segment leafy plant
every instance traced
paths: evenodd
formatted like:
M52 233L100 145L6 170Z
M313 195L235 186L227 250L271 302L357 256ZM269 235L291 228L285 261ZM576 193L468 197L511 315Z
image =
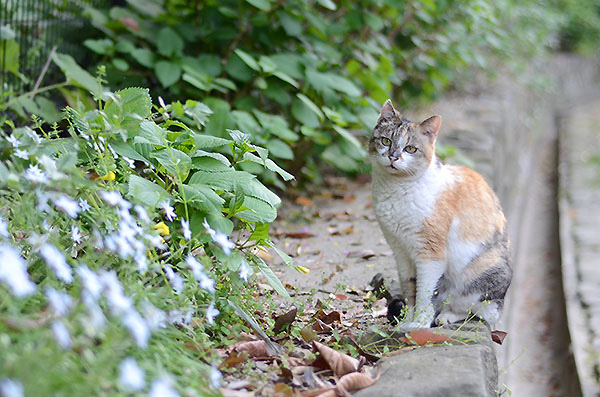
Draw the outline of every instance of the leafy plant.
M132 391L193 390L212 394L219 383L215 345L225 346L233 335L245 328L235 312L256 309L256 286L249 277L259 271L279 294L290 297L276 276L257 254L256 248L273 245L269 238L269 224L275 219L280 199L245 168L248 164L285 181L294 178L270 159L268 149L252 144L248 135L238 130L229 130L229 139L205 135L204 130L214 113L208 106L196 101L152 104L147 88L128 88L113 92L106 88L102 67L95 78L79 67L69 56L57 53L55 60L67 77L67 84L89 89L94 101L80 100L65 108L62 122L49 127L34 115L32 125L18 128L9 120L0 127L0 294L1 372L0 387L24 387L28 394L50 395L59 392L78 395L127 393ZM90 379L71 379L88 372ZM207 374L190 378L189 371ZM281 253L287 264L290 258Z

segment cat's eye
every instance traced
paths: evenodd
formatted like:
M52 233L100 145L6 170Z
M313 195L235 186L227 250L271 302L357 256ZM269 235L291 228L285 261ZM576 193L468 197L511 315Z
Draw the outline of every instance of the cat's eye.
M381 139L381 143L385 146L390 146L392 142L391 139L390 139L386 137L382 137Z
M417 148L413 146L409 145L407 145L404 149L404 151L410 154L414 154L417 150Z

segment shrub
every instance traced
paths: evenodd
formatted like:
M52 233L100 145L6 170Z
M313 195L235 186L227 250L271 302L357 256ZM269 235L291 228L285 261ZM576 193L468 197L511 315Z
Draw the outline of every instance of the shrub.
M196 101L153 104L146 88L128 88L113 92L104 87L102 68L96 79L83 70L68 56L57 53L55 60L73 84L88 88L95 100L89 103L81 100L65 109L63 121L48 128L35 116L32 125L18 128L8 121L2 126L0 142L0 340L0 372L7 378L1 379L0 389L23 386L28 395L51 395L59 392L74 395L106 395L164 388L208 394L218 386L218 356L213 347L227 345L231 337L245 328L233 310L253 312L257 304L252 295L257 288L248 281L253 272L260 272L280 295L289 296L273 272L256 254L257 247L270 245L269 224L275 219L279 198L249 172L239 169L248 162L287 181L293 177L271 161L267 150L250 142L249 136L238 130L231 130L229 139L206 135L203 130L214 115L209 107Z

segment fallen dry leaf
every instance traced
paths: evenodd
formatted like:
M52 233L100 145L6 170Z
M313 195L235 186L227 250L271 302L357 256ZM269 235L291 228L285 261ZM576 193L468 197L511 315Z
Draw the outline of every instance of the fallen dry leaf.
M277 396L284 397L293 397L294 395L294 390L288 385L284 383L276 383L274 386L274 392L275 392Z
M326 346L318 342L313 341L313 351L320 353L320 354L312 365L315 366L315 363L321 364L319 357L324 361L328 368L331 369L336 376L341 376L356 371L359 367L360 362L356 359Z
M313 201L311 199L304 197L301 196L301 197L296 198L295 203L304 206L311 206L313 205Z
M307 342L311 342L317 339L318 339L318 337L314 330L309 327L310 326L305 326L300 330L300 334L303 340Z
M370 250L361 250L359 251L352 251L348 252L347 256L351 258L361 258L366 260L371 258L377 255L374 251Z
M333 311L327 314L326 315L323 311L318 317L318 319L322 321L323 323L328 324L332 324L332 323L341 321L341 314L337 311Z
M355 372L354 373L350 373L340 378L336 386L341 395L345 395L352 392L363 389L372 385L379 379L381 371L380 367L378 367L378 372L376 377L372 378L368 374Z
M284 232L276 234L276 236L280 236L292 238L301 239L314 237L315 235L311 233L307 232Z
M273 329L273 333L276 335L282 331L284 327L288 326L288 330L291 323L296 319L297 311L295 307L286 313L276 318L275 323Z
M502 345L504 340L507 335L507 332L498 330L495 330L491 332L491 337L494 342L500 345Z
M312 329L318 333L331 333L334 329L330 326L321 321L318 318L312 326Z
M226 359L219 365L219 369L226 368L230 368L234 367L240 363L245 361L247 360L249 356L249 352L244 350L242 351L232 351Z
M441 343L447 341L453 341L453 339L443 334L439 333L435 333L433 329L419 329L412 331L402 338L400 340L409 344L415 344L421 346L430 343L434 344L437 343Z
M224 388L220 388L219 390L222 394L225 397L251 397L256 396L254 392L243 391L239 390L235 390Z
M241 352L246 351L250 357L256 358L261 357L271 357L267 350L266 344L264 340L259 340L257 341L248 341L234 344L233 351L237 352Z

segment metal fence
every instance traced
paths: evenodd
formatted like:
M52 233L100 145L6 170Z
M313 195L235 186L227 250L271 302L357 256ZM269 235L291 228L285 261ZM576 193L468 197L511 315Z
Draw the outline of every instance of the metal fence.
M105 0L0 0L0 101L4 101L8 95L26 92L32 89L41 76L44 65L48 64L49 68L42 79L44 84L54 83L59 76L54 66L49 63L49 58L53 49L73 55L80 60L83 56L83 37L89 25L86 18L81 15L86 6L99 6L109 2Z

